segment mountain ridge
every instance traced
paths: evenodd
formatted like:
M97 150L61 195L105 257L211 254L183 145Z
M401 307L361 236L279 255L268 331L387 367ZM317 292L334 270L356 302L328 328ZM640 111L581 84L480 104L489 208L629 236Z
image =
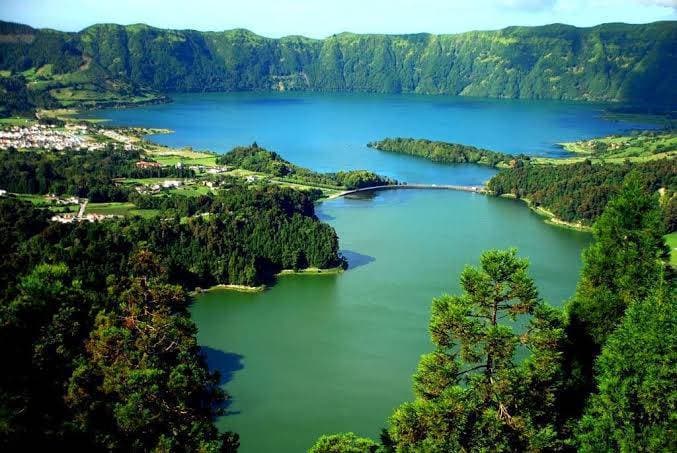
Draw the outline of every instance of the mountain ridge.
M162 29L143 24L95 24L77 32L63 32L0 21L0 69L5 76L25 77L28 89L44 89L61 103L81 104L83 96L77 97L83 85L92 99L106 90L123 98L131 96L149 99L149 93L175 92L292 90L440 94L500 98L545 99L626 103L645 106L661 106L674 109L677 100L677 20L635 25L612 23L582 28L564 24L553 24L535 27L515 26L493 31L472 31L454 34L359 34L346 32L319 39L293 35L280 38L268 38L245 29L209 31ZM83 74L91 66L97 70Z
M276 37L267 36L245 27L240 27L218 30L203 30L191 28L163 28L143 22L138 22L126 24L121 24L113 22L102 22L93 24L76 31L68 31L47 27L37 27L27 24L0 19L0 34L4 33L3 26L16 26L29 29L33 31L52 31L67 34L79 34L93 27L106 26L114 26L123 28L139 26L160 31L193 32L207 34L215 34L239 31L243 31L265 39L274 40L281 40L287 38L301 38L314 41L323 41L330 37L344 35L399 37L413 37L421 35L430 36L456 36L477 33L494 33L510 31L521 29L530 30L549 29L555 27L563 27L583 31L588 31L615 26L628 27L644 27L665 24L673 25L677 24L677 20L661 20L644 23L606 22L590 26L578 26L560 22L532 26L526 25L512 25L501 28L491 29L473 29L459 32L447 33L418 32L402 33L363 33L345 30L341 32L333 33L321 38L312 37L300 34L293 34Z

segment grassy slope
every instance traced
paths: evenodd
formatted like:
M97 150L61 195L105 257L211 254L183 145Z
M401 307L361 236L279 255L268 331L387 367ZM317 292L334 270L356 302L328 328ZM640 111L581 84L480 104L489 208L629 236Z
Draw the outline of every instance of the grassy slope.
M588 159L595 162L621 163L627 160L634 162L644 162L657 159L674 158L677 154L677 132L647 132L631 135L617 135L576 142L562 143L562 147L576 156L561 158L537 158L531 160L535 163L563 165L582 161Z
M53 64L46 64L39 67L33 67L25 71L18 73L26 79L28 89L38 91L44 90L50 93L64 108L75 107L91 108L100 106L115 105L136 105L161 101L165 98L152 90L136 88L128 82L116 80L104 70L95 70L83 56L85 63L76 69L69 72L61 73L54 71Z
M23 127L35 125L36 121L32 119L23 117L9 117L7 118L0 118L0 127L7 126L19 126Z
M671 255L670 262L672 266L677 268L677 232L673 232L665 236L666 241L671 251Z
M14 196L23 201L29 202L36 206L48 209L56 214L71 213L77 213L79 209L79 205L60 205L52 202L46 199L45 195L31 194L11 194Z
M174 154L165 154L161 155L150 152L149 155L153 156L154 160L165 166L173 166L179 163L185 166L202 165L200 166L211 167L216 166L216 156L208 155L200 155L200 157L195 157L189 158Z
M110 202L108 203L88 203L85 214L119 215L122 216L130 216L153 217L160 212L156 210L144 209L138 209L133 203L127 202Z

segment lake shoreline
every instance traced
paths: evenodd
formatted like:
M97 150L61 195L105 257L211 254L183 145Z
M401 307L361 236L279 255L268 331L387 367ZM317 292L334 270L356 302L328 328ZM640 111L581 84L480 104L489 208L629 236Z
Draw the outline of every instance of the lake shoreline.
M551 225L563 228L573 229L579 231L590 231L589 227L580 223L566 222L540 207L534 207L529 200L524 200L533 211L545 218L545 222ZM571 136L557 143L557 146L568 153L570 159L575 158L583 159L585 155L581 153L576 153L573 148L580 134ZM432 170L430 174L426 173L417 174L417 178L398 177L398 179L405 180L414 180L426 182L430 181L431 185L443 183L445 178L441 178ZM325 193L316 203L320 203L344 196L344 192L337 192L335 193ZM605 130L585 135L596 136L603 136L623 133L619 130ZM494 149L486 144L461 139L457 139L456 142L465 144L470 143L474 146L489 149ZM180 147L169 144L162 145L156 144L157 147L161 147L169 152L172 150L177 153L181 151ZM162 124L162 126L168 128L161 133L177 134L172 129L171 125ZM386 164L373 167L381 170L379 171L387 171L389 167ZM548 157L553 161L566 161L567 157ZM129 106L122 109L131 111L143 106ZM473 184L472 178L466 178L467 181L458 181L462 184ZM171 104L181 107L181 102L177 102L177 99L172 99ZM143 135L143 139L148 141L154 143L153 139L147 135ZM213 156L212 152L203 152L205 157ZM524 143L523 148L530 148L529 141ZM594 113L595 118L600 118L600 111ZM114 118L109 118L105 115L96 115L114 121ZM638 125L627 124L626 126L632 129ZM398 189L402 187L395 186L390 189ZM387 131L381 135L388 136ZM210 146L205 149L213 149ZM424 171L429 170L425 167ZM282 148L280 151L285 152ZM383 164L380 160L378 163ZM519 143L523 143L521 139ZM317 187L321 190L323 188Z
M333 429L359 432L366 436L378 436L378 423L411 394L411 377L418 359L429 347L427 324L432 299L455 290L450 276L461 273L466 263L476 262L482 249L517 246L521 256L530 258L537 280L546 290L541 296L556 303L571 297L580 266L580 252L589 242L589 236L549 227L517 203L445 191L413 190L408 192L383 191L375 198L324 203L318 210L336 230L352 264L347 272L333 276L283 277L263 292L249 294L226 291L201 294L190 309L199 331L198 341L209 348L242 356L243 370L235 371L225 387L234 400L229 410L238 414L217 420L221 429L236 431L242 436L242 450L248 452L269 451L296 452L299 444L311 445L316 433ZM319 417L313 411L318 407L344 407L356 416L346 420L341 414ZM260 427L266 420L276 422L268 438L260 438ZM366 397L355 397L354 387L364 384ZM215 351L210 364L217 369L223 362ZM263 397L276 403L260 405Z
M342 273L345 269L340 266L336 266L338 267L322 269L322 268L311 267L303 269L296 270L292 269L285 269L279 272L275 275L276 277L288 275L334 275Z
M191 292L191 295L197 295L210 292L223 290L226 291L231 291L248 293L252 293L264 291L267 287L265 285L255 286L242 285L232 284L219 284L203 289L199 288Z
M532 201L527 198L519 198L512 194L503 194L498 197L501 198L505 198L524 202L530 210L544 218L544 222L550 225L562 228L588 233L592 231L592 228L579 222L575 223L565 221L559 218L551 212L544 208L539 206L534 206Z
M194 296L205 293L216 291L230 291L246 293L255 293L262 292L271 287L273 285L263 285L255 286L232 284L219 284L206 288L199 288L189 293ZM297 270L291 269L284 269L276 274L275 277L294 275L336 275L344 272L345 270L342 266L324 269L322 268L311 267Z
M319 203L336 199L354 193L372 190L420 189L449 189L494 196L485 186L447 186L443 184L404 184L391 185L341 191L322 197L315 202ZM130 138L146 141L156 148L150 155L156 155L185 153L187 149L161 145L151 141L147 138L152 135L173 134L174 130L167 128L132 126L123 126L118 129L125 130ZM551 212L541 207L535 207L529 199L522 199L530 209L545 218L545 223L555 226L585 232L590 232L591 228L580 223L567 222L558 218ZM92 119L82 118L77 115L84 113L81 109L58 109L51 111L43 111L41 116L53 116L66 121L92 121ZM263 291L267 286L225 285L216 285L215 287L206 289L207 292L213 288L245 292L256 292ZM311 269L295 271L287 269L280 272L276 276L295 274L327 274L329 270ZM576 149L577 142L562 142L557 145L574 155L584 154L582 150ZM194 151L190 149L191 153L199 154L205 157L209 157L219 154L212 151ZM500 197L509 198L517 198L509 194L505 194ZM109 120L101 118L93 121L104 122ZM322 191L322 187L308 186ZM422 160L429 160L423 156Z

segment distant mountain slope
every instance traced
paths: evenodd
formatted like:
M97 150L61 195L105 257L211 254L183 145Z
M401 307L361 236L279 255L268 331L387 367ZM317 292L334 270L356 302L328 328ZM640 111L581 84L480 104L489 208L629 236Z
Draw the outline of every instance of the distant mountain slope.
M80 76L79 84L94 90L98 86L136 96L149 89L160 91L308 90L446 94L508 98L613 101L673 107L677 104L677 21L643 25L609 24L584 29L558 24L539 27L512 27L498 31L474 32L450 35L362 35L345 33L318 40L295 36L273 39L262 37L245 30L210 32L159 29L144 25L95 25L76 33L67 33L0 22L0 71L15 73L24 72L34 84L40 82L36 75L42 70L44 82L56 77Z

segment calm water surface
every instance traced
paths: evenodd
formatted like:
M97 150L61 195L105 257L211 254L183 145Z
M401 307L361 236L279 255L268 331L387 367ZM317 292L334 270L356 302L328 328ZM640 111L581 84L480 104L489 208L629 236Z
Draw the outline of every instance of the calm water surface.
M318 215L337 229L343 253L350 259L350 270L340 275L283 277L271 290L256 294L215 292L200 296L191 310L211 366L221 371L225 388L233 398L218 426L241 433L242 452L303 452L322 433L353 431L362 435L376 436L395 406L411 398L411 376L421 354L430 350L427 329L431 299L443 293L458 292L458 276L466 263L476 264L481 250L516 246L532 263L532 273L544 298L558 307L573 293L580 266L580 253L590 239L586 234L550 227L519 202L460 192L414 190L386 191L367 198L335 200L318 205ZM234 94L178 95L175 103L134 109L93 112L89 115L110 118L114 124L162 127L174 130L174 134L156 136L152 139L167 145L226 151L234 146L255 141L294 162L321 171L363 167L408 182L480 184L492 176L492 169L469 165L445 166L414 158L383 153L365 148L367 142L389 136L410 136L458 142L509 152L539 155L562 155L556 143L618 132L641 125L601 120L599 106L568 103L481 100L452 97L246 93Z
M339 276L284 276L271 290L257 294L217 292L202 296L191 310L199 329L199 340L206 349L211 365L221 370L226 378L224 384L233 397L228 416L222 418L218 425L242 434L242 452L304 452L321 433L349 431L375 437L394 407L411 397L411 377L420 355L430 350L427 329L431 299L446 292L458 292L458 276L466 263L477 263L480 252L488 248L516 246L532 263L532 273L546 299L559 306L571 293L577 278L580 251L588 243L589 235L546 226L538 216L514 201L458 192L415 190L383 191L371 199L340 199L322 204L319 213L337 229L344 252L351 262L351 269Z
M150 137L155 141L170 146L191 146L195 149L225 152L239 145L246 145L256 141L259 145L278 152L285 158L297 164L325 172L347 169L369 169L405 182L422 183L479 184L490 178L493 172L485 167L464 167L462 171L451 171L448 167L423 160L380 152L367 148L366 143L388 137L413 137L462 143L505 152L538 155L563 155L557 143L619 132L639 125L630 123L605 121L600 116L602 106L586 104L544 101L493 100L443 96L287 93L219 93L215 94L174 94L174 103L129 109L90 112L89 116L109 118L115 125L136 125L172 129L175 133Z

